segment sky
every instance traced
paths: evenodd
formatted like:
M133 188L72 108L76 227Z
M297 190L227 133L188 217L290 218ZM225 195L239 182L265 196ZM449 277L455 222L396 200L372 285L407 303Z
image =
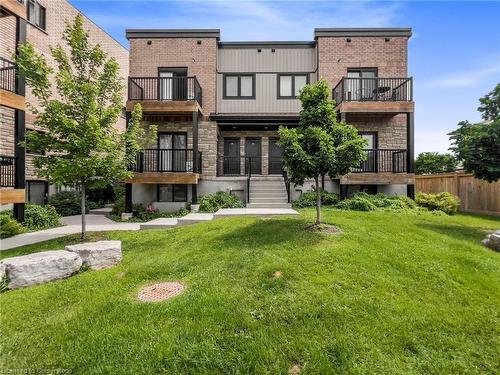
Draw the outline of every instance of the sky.
M412 27L413 35L409 42L409 75L414 78L415 124L415 154L426 151L447 152L449 145L447 133L455 129L460 120L479 121L478 99L493 89L500 80L500 1L334 1L239 1L235 0L203 1L193 0L175 1L157 0L153 1L133 0L69 0L72 4L126 47L125 28L221 28L221 41L298 40L313 40L314 27Z

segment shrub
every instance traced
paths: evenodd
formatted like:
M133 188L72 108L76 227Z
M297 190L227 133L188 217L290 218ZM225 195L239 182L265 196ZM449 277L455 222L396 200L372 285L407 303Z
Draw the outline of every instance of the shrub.
M316 204L316 191L306 192L301 194L299 198L292 202L293 206L297 208L314 207ZM321 194L321 205L334 205L338 203L339 199L338 195L334 193L330 193L322 189Z
M199 212L215 212L223 208L240 208L244 207L244 203L237 197L224 191L220 191L213 194L208 195L204 196L200 199L200 203Z
M435 194L417 193L415 201L418 206L426 208L429 210L434 211L438 210L450 215L457 213L460 203L459 198L452 194L447 192L442 192L444 193Z
M54 194L48 198L48 204L54 207L59 215L63 216L80 215L81 213L81 196L79 192L69 191L65 191ZM86 208L86 213L88 213L89 208L87 203Z
M24 229L21 224L16 221L11 215L2 213L0 216L0 237L1 239L10 237L24 232Z
M86 191L86 197L89 202L89 206L93 206L97 208L103 207L106 203L110 203L115 201L115 191L113 186L110 184L102 188L91 188Z
M122 195L114 202L112 209L112 214L120 216L125 210L125 197L126 196Z
M345 210L366 211L373 211L377 210L377 206L370 200L362 196L355 195L353 198L342 201L337 205L339 209L340 208Z
M23 223L24 227L30 231L39 230L55 227L60 225L60 216L54 207L50 205L41 206L32 204L26 204L25 209L25 219Z

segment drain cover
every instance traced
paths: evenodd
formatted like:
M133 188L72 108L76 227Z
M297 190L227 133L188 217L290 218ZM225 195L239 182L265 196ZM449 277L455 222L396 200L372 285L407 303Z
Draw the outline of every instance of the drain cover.
M161 283L157 283L144 288L139 292L138 297L139 300L145 302L157 302L165 300L173 297L179 294L184 290L184 286L177 282L165 282Z

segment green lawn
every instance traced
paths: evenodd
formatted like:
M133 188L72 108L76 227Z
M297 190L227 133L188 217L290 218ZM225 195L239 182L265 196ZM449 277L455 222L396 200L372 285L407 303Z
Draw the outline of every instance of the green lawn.
M73 374L156 374L160 373L219 374L286 374L293 364L302 366L301 374L486 374L499 372L500 325L500 255L480 245L486 231L500 227L499 219L467 215L450 217L382 212L347 212L324 209L324 221L338 226L344 231L340 236L303 231L303 227L313 219L314 210L302 210L301 217L264 219L253 218L219 219L208 223L162 231L120 232L92 235L123 240L124 259L120 265L108 270L84 272L66 280L1 294L0 368L71 368ZM154 304L138 303L135 298L141 286L164 280L177 280L186 284L187 291L171 300ZM0 253L3 257L60 247L78 239L74 236ZM272 277L277 270L284 272L281 278Z

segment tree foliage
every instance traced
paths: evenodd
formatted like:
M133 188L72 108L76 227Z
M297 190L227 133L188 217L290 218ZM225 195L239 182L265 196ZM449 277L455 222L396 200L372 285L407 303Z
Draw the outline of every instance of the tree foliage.
M461 161L466 172L471 173L477 178L492 182L500 180L500 82L495 89L480 99L481 105L478 110L482 113L483 122L474 124L467 121L460 122L457 129L449 134L452 145L451 150L455 152L457 158Z
M150 139L140 125L140 120L142 115L140 106L136 106L132 114L132 119L123 133L115 127L123 108L123 94L124 86L119 73L119 66L114 58L109 58L99 45L90 45L88 32L84 30L82 16L78 15L72 24L67 23L63 36L66 47L59 45L51 48L51 57L56 61L56 68L52 69L43 55L37 53L29 42L19 46L19 55L16 60L20 73L26 77L26 83L31 88L37 103L30 103L30 109L36 117L36 126L45 129L45 133L31 132L27 138L31 149L45 151L45 156L35 158L34 163L38 175L58 185L80 185L82 194L82 238L85 234L85 189L91 187L103 187L110 183L130 177L129 166L135 163L135 155ZM156 131L153 126L149 135L153 136Z
M327 175L333 178L344 175L350 172L352 168L357 167L366 158L364 150L365 142L358 134L356 129L352 126L338 121L334 109L334 102L329 99L329 88L327 82L322 79L316 83L305 86L299 96L302 106L298 128L292 128L280 127L279 132L280 138L279 143L283 149L283 159L290 181L295 184L302 185L307 178L315 179L316 203L317 212L316 223L320 223L321 192L319 188L319 177Z
M415 174L430 174L439 173L452 172L457 168L458 162L455 157L451 154L447 153L443 154L436 152L423 152L418 155L415 161Z

